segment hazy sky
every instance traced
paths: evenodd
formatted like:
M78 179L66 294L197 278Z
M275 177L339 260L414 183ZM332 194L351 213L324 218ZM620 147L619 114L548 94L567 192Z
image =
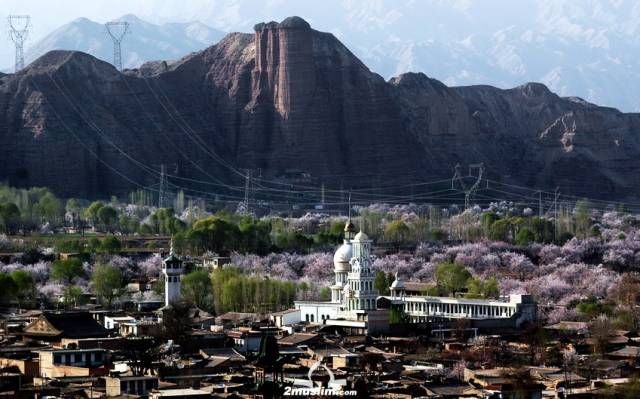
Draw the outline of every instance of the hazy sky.
M419 38L449 17L449 21L458 19L459 14L474 9L474 13L485 13L485 9L490 8L492 17L484 21L489 25L508 17L500 14L509 9L498 5L513 0L485 0L475 3L470 0L330 0L316 1L294 0L81 0L0 0L0 23L5 23L8 14L26 14L31 16L32 24L27 47L58 27L79 17L85 17L101 23L131 13L153 22L184 22L198 20L223 31L249 31L256 22L281 19L293 15L301 16L310 22L315 29L334 32L339 38L345 29L366 34L374 31L387 33L390 28L399 35L403 33ZM6 34L0 37L0 57L4 61L6 57L13 58L13 46ZM411 18L410 23L404 23L413 14L418 18ZM449 12L453 15L443 15Z
M32 19L32 32L25 49L55 29L79 17L85 17L98 22L105 22L130 13L153 23L199 21L219 30L251 32L254 24L295 15L303 17L317 30L332 32L370 67L387 78L408 71L421 71L450 85L486 83L502 87L511 87L529 81L543 82L560 95L577 95L600 104L615 106L640 112L640 0L300 0L0 0L0 24L5 23L7 14L29 14ZM6 33L0 36L0 66L12 65L14 56L13 46Z

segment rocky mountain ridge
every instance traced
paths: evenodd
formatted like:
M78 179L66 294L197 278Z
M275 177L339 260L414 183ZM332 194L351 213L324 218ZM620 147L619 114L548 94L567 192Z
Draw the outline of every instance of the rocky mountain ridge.
M282 21L256 25L254 34L231 33L217 44L174 62L149 62L136 69L119 72L110 65L81 52L56 51L47 53L21 72L0 77L0 179L19 186L45 185L66 196L101 197L155 184L158 164L176 165L175 183L195 190L226 192L219 184L242 185L242 178L228 168L260 168L264 178L275 178L293 169L309 174L328 187L374 187L450 178L455 165L484 162L492 180L552 190L557 187L573 195L620 200L637 198L640 179L640 116L590 104L580 99L558 97L541 84L529 83L506 91L488 86L449 87L421 73L407 73L387 81L372 72L331 34L315 31L303 20L293 16ZM212 186L192 180L211 182Z

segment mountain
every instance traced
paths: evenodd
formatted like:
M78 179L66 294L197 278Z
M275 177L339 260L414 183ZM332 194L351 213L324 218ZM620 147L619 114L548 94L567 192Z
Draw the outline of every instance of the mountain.
M179 23L169 23L158 25L147 22L133 15L125 15L115 21L125 21L129 23L130 32L124 38L122 45L122 57L123 67L128 68L137 67L147 61L162 59L178 59L191 52L200 50L218 41L224 36L223 32L211 28L199 22ZM107 62L113 62L113 44L104 25L85 18L79 18L57 29L27 49L24 60L28 63L53 50L75 50L87 53Z
M257 24L253 34L233 33L212 46L173 62L153 61L121 74L109 64L81 52L52 50L18 73L0 77L0 179L19 186L46 185L65 196L101 197L155 184L158 164L177 165L174 182L200 190L224 192L217 184L242 185L243 179L229 168L260 168L264 179L273 179L295 169L313 176L330 188L394 185L450 178L456 164L485 163L488 177L502 182L552 190L559 186L563 193L616 200L636 198L640 192L640 115L597 106L577 97L560 97L538 82L504 90L489 86L450 87L421 73L405 73L387 81L369 69L332 34L313 30L305 20L293 16L282 21ZM212 182L208 187L193 180Z
M355 2L347 2L344 7L349 19L340 30L350 45L357 49L356 54L375 71L387 77L406 72L425 72L449 85L491 84L503 88L511 87L527 81L540 81L562 96L575 95L592 102L636 112L640 111L640 59L636 56L640 51L640 3L611 0L588 0L580 2L564 0L526 0L515 2L506 0L491 0L483 2L425 0L421 2L402 1L396 2L381 2L378 7L361 7Z
M168 4L147 11L135 10L151 18L198 19L214 27L227 31L249 29L253 21L266 18L279 20L288 15L304 15L315 27L333 33L374 71L388 78L407 72L423 72L449 85L491 84L501 88L508 88L530 81L543 82L558 94L579 96L591 102L634 112L640 111L640 24L640 2L613 0L490 0L480 1L458 0L368 0L360 1L326 0L317 3L292 0L265 1L261 0L193 0L181 7L172 7Z

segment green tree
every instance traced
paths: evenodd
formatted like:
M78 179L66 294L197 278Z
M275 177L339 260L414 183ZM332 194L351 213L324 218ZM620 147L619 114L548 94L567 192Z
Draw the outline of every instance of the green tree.
M213 301L212 282L206 270L199 269L186 275L182 278L181 286L182 296L185 301L201 309L208 310L212 309Z
M554 241L555 228L553 222L546 218L536 217L531 218L531 228L534 234L534 241L541 243L550 243Z
M240 239L240 246L238 249L244 252L260 254L264 255L269 252L271 245L270 235L271 231L271 224L267 221L257 221L250 217L243 217L238 224Z
M111 235L107 235L101 242L98 249L99 252L110 254L114 254L120 252L122 247L121 243L117 237Z
M331 289L328 287L324 287L320 289L319 296L319 300L322 301L329 301L331 298Z
M82 208L78 200L73 198L67 200L65 207L66 212L69 214L71 220L71 224L73 228L78 228L82 227L83 223L81 218Z
M580 238L586 238L589 231L591 225L591 221L592 207L590 201L586 199L581 200L577 201L575 209L576 236Z
M395 306L390 309L389 316L389 323L392 324L405 324L409 322L409 318L408 316L401 307L395 307Z
M7 304L11 302L15 298L16 286L14 281L9 273L0 272L0 303Z
M0 205L0 231L5 233L12 234L16 231L20 221L20 211L18 207L13 203L5 203Z
M387 239L394 244L397 249L406 240L410 233L409 227L401 220L394 220L385 226L384 234Z
M188 337L188 333L191 329L191 321L189 315L189 306L186 304L177 302L168 307L163 309L162 322L162 326L163 334L165 339L170 339L179 344L185 343Z
M523 227L518 231L516 235L515 240L516 245L523 246L529 245L531 243L535 240L535 236L533 232L526 227Z
M102 206L97 212L97 220L102 226L105 231L112 231L115 224L118 218L118 214L116 209L110 206Z
M22 305L34 299L36 290L35 282L31 273L23 270L16 270L11 273L11 279L13 280L15 288L15 297L18 301L19 307L22 307Z
M500 219L492 223L489 232L489 238L493 240L499 241L510 242L515 239L517 232L520 227L524 222L523 218L512 217Z
M376 273L374 284L375 287L381 295L389 295L389 290L390 284L385 273L382 271L378 270Z
M98 212L104 205L103 203L99 201L95 201L86 208L84 212L86 218L92 225L95 228L98 223L99 219L98 216Z
M84 294L81 288L75 285L69 285L63 290L62 297L65 308L69 309L85 303L85 299Z
M98 265L93 271L91 280L94 293L99 301L107 308L109 309L113 306L113 301L122 295L125 284L122 272L118 267L107 265Z
M485 232L485 235L489 236L490 230L493 223L500 219L500 218L495 212L489 211L491 212L485 212L481 215L480 219L482 227Z
M55 248L58 253L81 253L85 251L85 248L83 242L79 240L73 240L61 238L55 242Z
M53 264L52 268L51 273L52 278L56 280L60 280L70 285L72 284L74 279L83 275L83 269L82 260L75 258L69 258L64 260L56 260Z
M480 279L471 277L466 283L467 291L467 296L473 298L490 298L495 299L499 297L499 290L497 281L495 277L490 278L485 280Z
M38 222L49 222L52 224L56 224L60 222L64 215L64 208L61 202L50 192L46 192L34 206L33 209Z
M173 235L186 229L186 224L177 218L176 218L172 208L161 208L152 214L150 218L152 230L156 233L166 235Z
M465 288L468 281L471 277L471 275L462 264L454 262L445 262L437 265L435 272L436 285L442 294L454 296L457 292L461 292Z
M187 234L187 238L193 247L198 252L203 252L209 250L221 253L236 249L238 245L240 234L239 228L235 225L219 217L212 216L205 219L200 220L195 223L192 228Z

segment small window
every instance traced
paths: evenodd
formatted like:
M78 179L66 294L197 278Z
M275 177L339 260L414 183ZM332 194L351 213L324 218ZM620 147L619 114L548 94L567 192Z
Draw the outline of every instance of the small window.
M58 364L62 363L62 356L59 354L54 354L54 364Z
M96 352L95 355L95 361L99 362L102 361L102 356L103 358L102 354L103 356L102 352Z

